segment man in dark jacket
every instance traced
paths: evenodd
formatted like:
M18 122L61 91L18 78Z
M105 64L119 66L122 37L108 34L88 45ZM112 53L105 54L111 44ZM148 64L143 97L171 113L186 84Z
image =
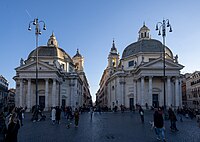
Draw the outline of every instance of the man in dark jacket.
M154 117L154 125L157 136L157 139L160 140L162 139L163 142L165 142L165 138L164 127L164 122L162 114L163 114L162 111L162 110L159 106L158 110L155 110Z

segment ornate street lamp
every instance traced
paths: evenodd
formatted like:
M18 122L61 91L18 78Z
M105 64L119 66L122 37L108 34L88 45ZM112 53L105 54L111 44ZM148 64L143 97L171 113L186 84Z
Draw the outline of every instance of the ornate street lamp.
M163 19L163 22L158 22L156 25L156 30L158 30L158 35L160 36L162 32L163 42L163 75L164 89L163 87L164 91L164 112L167 112L165 111L166 109L166 95L165 80L166 76L165 75L165 67L166 69L165 62L165 43L166 33L166 29L169 28L169 32L172 32L172 28L170 24L168 19L164 20L166 19Z
M38 18L33 19L35 20L29 22L29 25L28 30L31 31L31 23L34 27L35 26L36 43L36 111L38 108L38 39L39 35L43 34L41 33L40 24L41 22L43 25L43 30L46 30L46 26L44 21L39 21Z

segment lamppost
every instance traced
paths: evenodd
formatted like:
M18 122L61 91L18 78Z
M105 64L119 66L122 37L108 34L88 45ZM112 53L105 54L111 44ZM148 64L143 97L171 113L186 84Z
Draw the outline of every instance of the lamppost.
M34 27L35 26L36 43L36 111L38 108L38 39L39 35L41 35L40 23L44 24L43 25L43 30L46 30L46 26L44 21L39 21L38 18L33 19L35 20L29 22L29 25L28 30L31 31L31 25L32 23Z
M166 109L166 95L165 80L166 77L165 72L165 67L166 69L165 62L165 43L166 33L166 29L169 28L169 32L172 32L172 28L170 24L168 19L164 20L166 19L163 19L163 22L158 22L156 25L156 30L160 31L158 33L159 37L160 36L162 31L163 43L163 77L164 89L163 87L164 91L164 112L167 112L165 111Z

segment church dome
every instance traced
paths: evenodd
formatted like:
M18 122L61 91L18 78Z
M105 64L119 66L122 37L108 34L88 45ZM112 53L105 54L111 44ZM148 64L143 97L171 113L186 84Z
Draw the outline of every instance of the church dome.
M28 61L31 58L35 58L37 53L37 49L38 51L38 57L41 58L41 57L44 58L42 57L51 58L58 58L64 60L68 59L71 63L72 61L72 60L70 56L62 49L58 47L58 44L56 39L53 33L51 34L53 35L51 35L49 40L48 41L47 46L41 46L31 52L28 56Z
M135 55L139 53L162 53L163 51L163 45L160 41L153 39L151 39L150 35L150 31L148 27L144 23L142 27L140 29L138 33L139 34L138 41L131 44L127 46L123 52L122 57L122 58L126 58L130 56ZM171 51L168 47L165 46L165 53L172 59L173 59L173 55Z
M140 40L127 46L123 52L122 57L123 58L129 57L129 56L138 54L139 53L162 53L163 51L163 45L160 41L153 39L147 39L149 40L144 39L142 40ZM165 51L168 55L169 57L173 58L173 55L171 51L168 47L165 46Z

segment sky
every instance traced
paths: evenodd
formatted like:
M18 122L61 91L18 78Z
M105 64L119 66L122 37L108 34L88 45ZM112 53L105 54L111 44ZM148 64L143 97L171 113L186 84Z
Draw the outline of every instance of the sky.
M200 70L199 58L200 48L199 44L200 34L200 19L199 15L200 11L200 0L195 0L191 1L185 0L178 1L170 0L165 1L155 0L72 0L1 0L0 3L0 29L1 33L0 40L0 75L3 75L9 81L9 88L15 88L15 83L13 79L16 73L14 69L20 65L20 59L22 58L26 60L30 52L35 49L35 37L34 30L28 31L29 22L34 20L34 18L45 21L47 29L46 31L42 31L42 35L39 38L39 46L46 45L50 35L54 32L60 48L64 49L72 58L76 53L77 48L79 49L80 53L85 58L84 70L88 80L93 101L95 100L95 95L99 87L99 83L104 70L107 66L107 58L111 48L113 39L115 40L115 45L121 57L124 49L130 44L137 41L139 29L143 26L143 22L150 30L151 38L159 40L162 42L162 38L155 29L155 25L165 19L169 19L173 32L171 33L167 32L166 40L166 44L171 50L175 56L177 53L179 63L185 66L181 71L181 73L191 73L197 70Z

